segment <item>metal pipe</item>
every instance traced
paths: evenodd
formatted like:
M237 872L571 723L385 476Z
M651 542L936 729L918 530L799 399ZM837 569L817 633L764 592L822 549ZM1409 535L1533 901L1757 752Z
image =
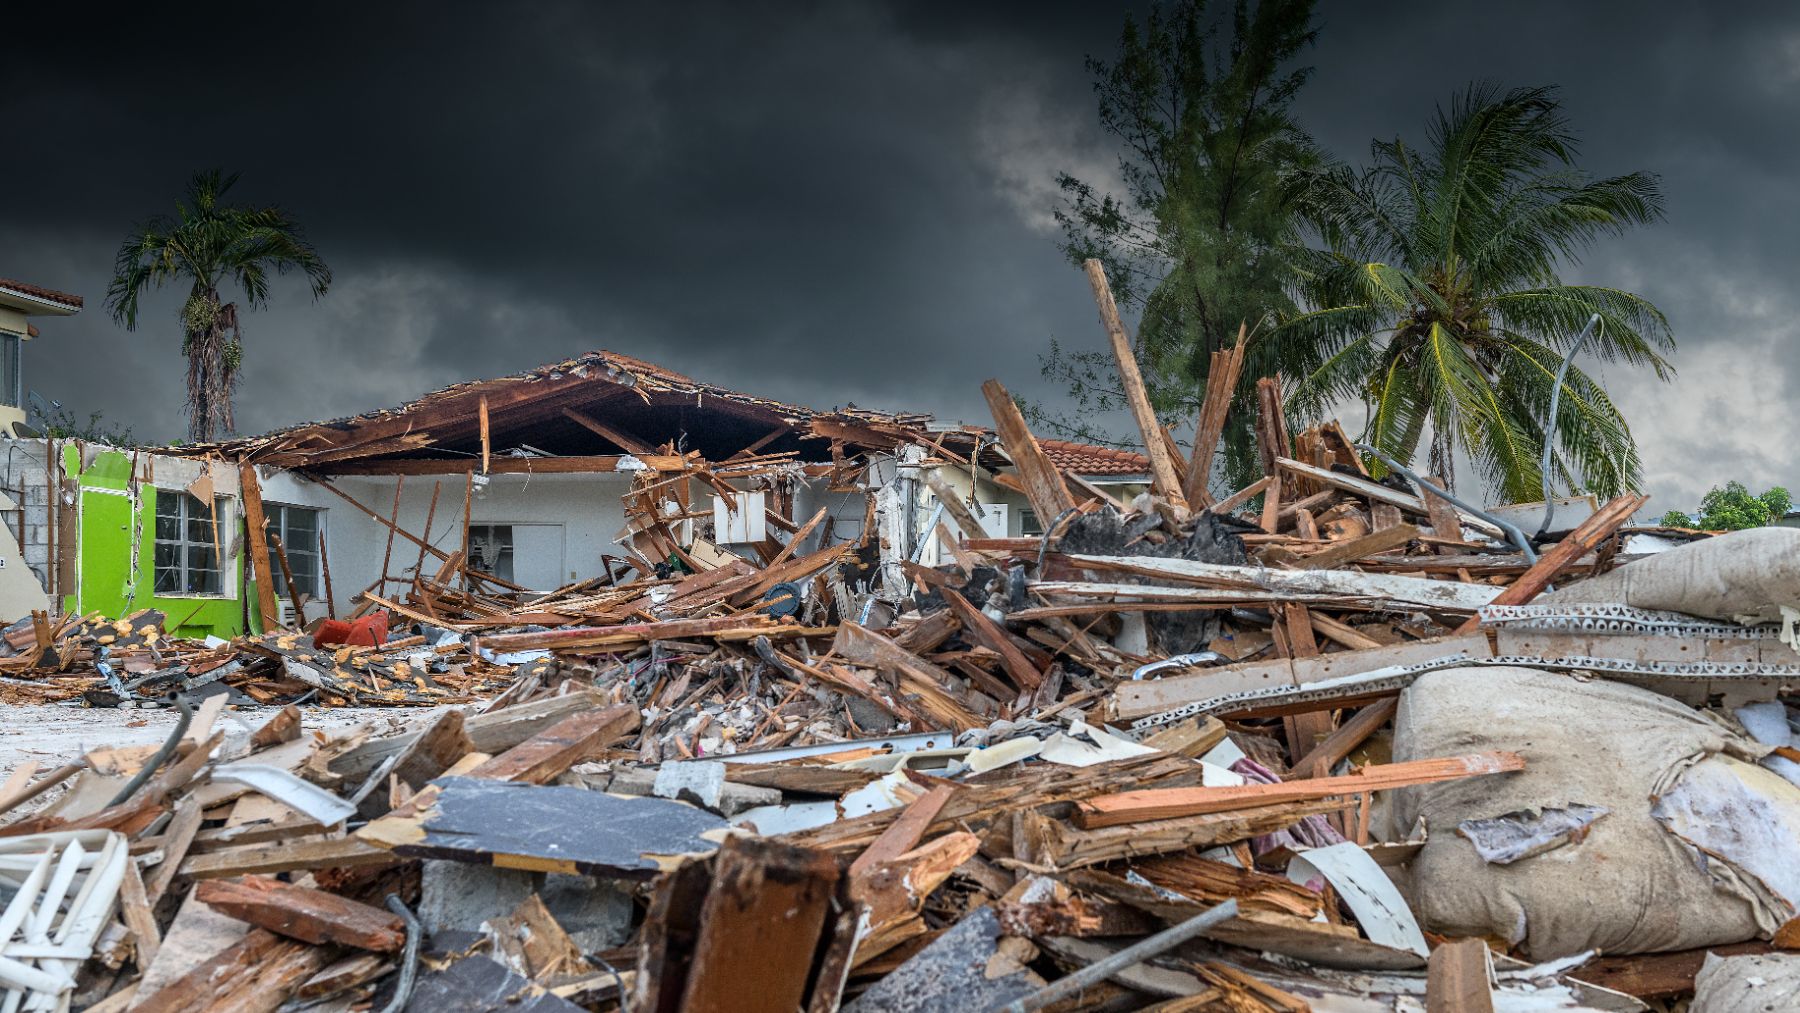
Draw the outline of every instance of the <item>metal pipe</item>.
M130 798L173 754L189 727L193 714L193 708L185 696L177 695L174 700L181 711L176 725L164 743L107 804L106 808L120 805Z
M1460 499L1450 492L1428 482L1411 470L1377 449L1366 444L1352 444L1358 450L1375 457L1391 470L1397 472L1423 489L1427 489L1456 506L1502 530L1524 555L1529 563L1535 563L1538 557L1529 540L1518 527Z
M1083 969L1048 985L999 1009L995 1013L1029 1013L1043 1008L1101 982L1115 974L1172 949L1238 914L1238 902L1233 898L1179 924L1147 938Z
M1544 437L1540 468L1545 511L1544 517L1535 536L1541 539L1548 532L1554 513L1554 504L1550 476L1550 466L1557 423L1557 413L1562 389L1572 362L1601 320L1600 314L1594 313L1568 352L1557 374L1544 429Z
M411 999L417 971L417 958L423 929L417 918L397 894L390 894L385 901L387 909L401 917L406 924L406 940L399 968L399 976L394 995L383 1009L383 1013L397 1013L406 1008Z
M1147 676L1166 669L1186 667L1203 663L1225 661L1224 656L1214 651L1207 650L1193 653L1178 655L1146 664L1135 669L1131 677L1135 681L1143 680Z
M1079 513L1079 507L1072 507L1064 510L1046 527L1042 535L1036 563L1036 572L1041 575L1049 544L1062 524L1073 515Z

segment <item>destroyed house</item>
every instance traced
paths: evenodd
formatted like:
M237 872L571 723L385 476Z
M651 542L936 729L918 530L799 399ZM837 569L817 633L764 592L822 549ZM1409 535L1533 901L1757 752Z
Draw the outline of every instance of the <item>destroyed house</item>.
M372 604L428 617L433 597L470 595L511 602L640 573L696 571L795 560L825 546L864 541L861 568L846 570L841 593L891 601L908 592L907 565L935 566L949 555L936 529L948 521L934 488L953 492L989 537L1038 535L1052 519L1035 517L1004 451L986 428L863 409L817 411L704 383L635 358L602 351L497 379L457 383L400 406L223 442L150 450L125 450L76 441L23 440L0 483L22 492L14 521L30 573L69 613L120 616L145 608L163 612L171 632L221 636L349 614ZM1146 481L1142 455L1047 439L1043 449L1068 473L1129 499ZM803 597L832 591L802 567L793 573Z

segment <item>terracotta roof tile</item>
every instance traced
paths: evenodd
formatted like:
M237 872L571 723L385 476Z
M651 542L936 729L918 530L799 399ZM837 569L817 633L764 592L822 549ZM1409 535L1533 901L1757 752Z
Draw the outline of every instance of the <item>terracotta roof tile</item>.
M83 297L9 279L0 278L0 288L9 289L22 294L44 300L58 303L79 309L84 305Z
M1135 452L1053 439L1039 439L1039 444L1051 461L1060 469L1083 475L1134 475L1147 473L1149 468L1148 459L1143 455Z

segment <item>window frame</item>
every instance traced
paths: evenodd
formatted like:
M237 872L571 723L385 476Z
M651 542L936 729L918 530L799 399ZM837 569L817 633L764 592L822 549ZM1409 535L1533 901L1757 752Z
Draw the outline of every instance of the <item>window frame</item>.
M324 551L329 551L329 538L326 508L301 504L265 502L264 507L265 530L263 536L273 561L274 546L267 541L271 532L279 537L291 568L295 570L296 582L302 585L300 591L310 601L323 601L323 563L321 546L317 538L307 546L297 549L290 537L291 529L289 522L290 511L307 511L314 515L315 534L323 537ZM277 563L272 566L272 585L278 598L286 599L291 597L284 574ZM295 560L297 555L311 559L311 569L303 576ZM309 580L311 585L309 590L305 585Z
M475 567L473 559L477 539L482 531L497 532L504 528L505 536L494 561L496 565L491 569L482 571L509 583L513 581L515 544L513 529L516 525L512 522L476 522L469 525L470 558L467 562L470 567ZM504 566L499 565L504 559ZM506 572L500 573L503 568Z
M0 329L0 405L17 409L25 408L23 380L23 351L26 341L26 335ZM10 354L12 374L10 385L6 382L5 368Z
M161 598L225 599L232 597L234 588L224 552L230 516L230 497L215 496L212 504L213 516L219 526L220 543L215 544L211 536L213 520L192 516L188 504L201 504L200 500L184 489L157 488L152 515L152 595ZM212 572L216 579L216 589L204 591L188 590L190 573L197 571L189 563L189 550L195 547L213 551L214 566L197 572ZM158 557L163 546L175 546L180 559L174 568L162 566ZM165 518L177 520L179 537L173 540L162 537L160 525ZM207 537L203 542L189 538L191 523L207 520ZM164 591L161 586L161 576L172 569L177 575L177 589ZM179 511L173 516L164 513L165 505L179 504Z

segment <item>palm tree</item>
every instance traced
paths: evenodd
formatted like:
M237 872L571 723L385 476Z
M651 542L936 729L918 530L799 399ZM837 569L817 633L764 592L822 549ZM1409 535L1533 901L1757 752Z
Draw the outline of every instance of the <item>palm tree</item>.
M1288 320L1276 334L1285 362L1299 365L1289 411L1314 418L1355 399L1369 406L1364 440L1403 462L1412 460L1430 428L1430 470L1453 481L1456 450L1463 450L1492 490L1509 501L1539 498L1545 423L1560 362L1593 313L1601 319L1583 354L1650 368L1666 382L1674 343L1666 318L1647 299L1616 288L1561 283L1556 270L1602 237L1661 219L1664 205L1657 179L1643 172L1596 180L1575 166L1577 147L1551 88L1496 91L1473 86L1439 112L1424 151L1397 139L1372 145L1373 166L1361 173L1340 165L1294 173L1305 215L1326 248L1303 254L1300 293L1312 309ZM1556 418L1552 478L1608 496L1640 484L1641 466L1625 419L1592 376L1571 367Z
M234 281L251 310L267 304L271 273L304 272L316 299L328 289L332 273L289 214L276 207L241 207L221 203L239 177L212 170L194 175L173 216L157 215L136 228L120 245L106 303L114 319L134 331L141 297L145 291L182 278L192 285L179 313L184 335L182 350L188 361L187 400L190 439L201 443L234 432L233 396L243 355L238 304L223 301L220 288Z

